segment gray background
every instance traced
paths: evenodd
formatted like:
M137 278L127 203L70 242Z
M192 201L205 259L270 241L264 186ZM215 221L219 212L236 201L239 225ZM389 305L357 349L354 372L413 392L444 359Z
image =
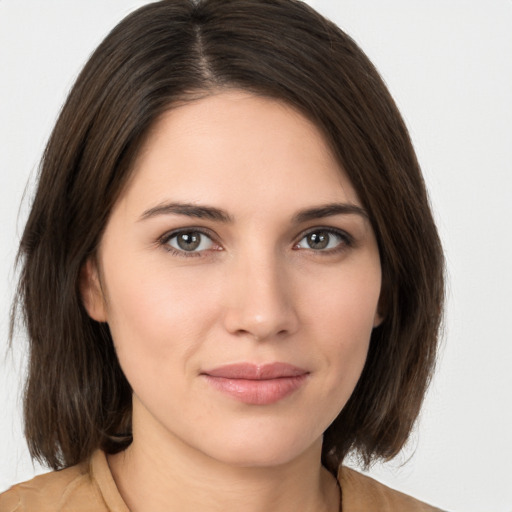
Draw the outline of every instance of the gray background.
M508 321L512 313L512 0L310 0L311 4L355 38L381 71L408 124L429 186L431 198L447 255L449 279L446 327L438 371L425 404L421 420L406 449L395 461L372 469L373 476L392 486L451 511L478 512L512 512L512 341ZM16 336L13 352L7 353L8 314L15 281L13 266L18 238L24 223L39 158L63 100L86 58L113 25L132 9L149 2L130 0L0 0L0 475L0 491L43 470L29 462L19 415L25 339ZM30 183L22 204L26 183Z

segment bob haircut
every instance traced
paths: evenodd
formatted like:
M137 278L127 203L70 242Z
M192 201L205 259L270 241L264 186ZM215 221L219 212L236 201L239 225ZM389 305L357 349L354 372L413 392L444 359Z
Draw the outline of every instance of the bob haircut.
M406 127L377 70L350 37L299 0L165 0L141 7L118 24L90 57L66 100L41 161L38 186L19 249L20 279L11 325L21 312L30 343L29 372L24 395L25 431L31 455L57 470L86 460L97 447L114 454L131 443L131 390L118 362L108 327L89 318L80 298L80 278L85 261L95 255L111 210L126 185L139 150L155 120L174 106L227 89L239 89L285 102L309 118L321 130L367 211L379 245L383 279L380 306L385 321L373 331L366 364L350 400L324 434L322 462L334 474L348 452L356 453L365 464L395 456L406 441L416 419L433 370L442 311L444 261L422 176Z

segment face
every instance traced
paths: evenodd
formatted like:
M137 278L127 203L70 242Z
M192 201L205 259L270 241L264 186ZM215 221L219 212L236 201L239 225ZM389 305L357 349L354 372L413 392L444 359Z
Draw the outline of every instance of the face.
M108 322L122 368L134 392L134 443L156 438L161 447L183 443L197 452L229 464L251 466L277 465L290 461L321 443L322 434L344 406L358 381L366 358L371 330L379 323L378 306L382 272L374 233L351 183L334 158L318 128L299 113L279 101L230 90L170 110L154 126L138 158L131 181L113 209L94 264L88 261L82 294L91 317Z

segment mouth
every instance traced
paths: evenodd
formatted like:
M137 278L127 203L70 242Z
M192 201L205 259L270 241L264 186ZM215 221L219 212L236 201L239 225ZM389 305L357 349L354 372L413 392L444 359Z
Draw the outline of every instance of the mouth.
M204 371L200 374L213 388L241 402L251 405L269 405L277 402L292 394L301 388L309 375L309 371L287 363L278 362L269 364L260 365L249 363L230 364Z

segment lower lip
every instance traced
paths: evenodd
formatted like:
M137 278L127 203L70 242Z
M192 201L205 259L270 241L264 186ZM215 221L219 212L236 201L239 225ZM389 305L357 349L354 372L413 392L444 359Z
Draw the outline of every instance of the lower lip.
M290 395L299 389L306 380L307 374L295 376L259 380L253 379L235 379L231 378L215 377L208 375L204 375L207 381L216 389L244 403L252 405L267 405L275 403Z

